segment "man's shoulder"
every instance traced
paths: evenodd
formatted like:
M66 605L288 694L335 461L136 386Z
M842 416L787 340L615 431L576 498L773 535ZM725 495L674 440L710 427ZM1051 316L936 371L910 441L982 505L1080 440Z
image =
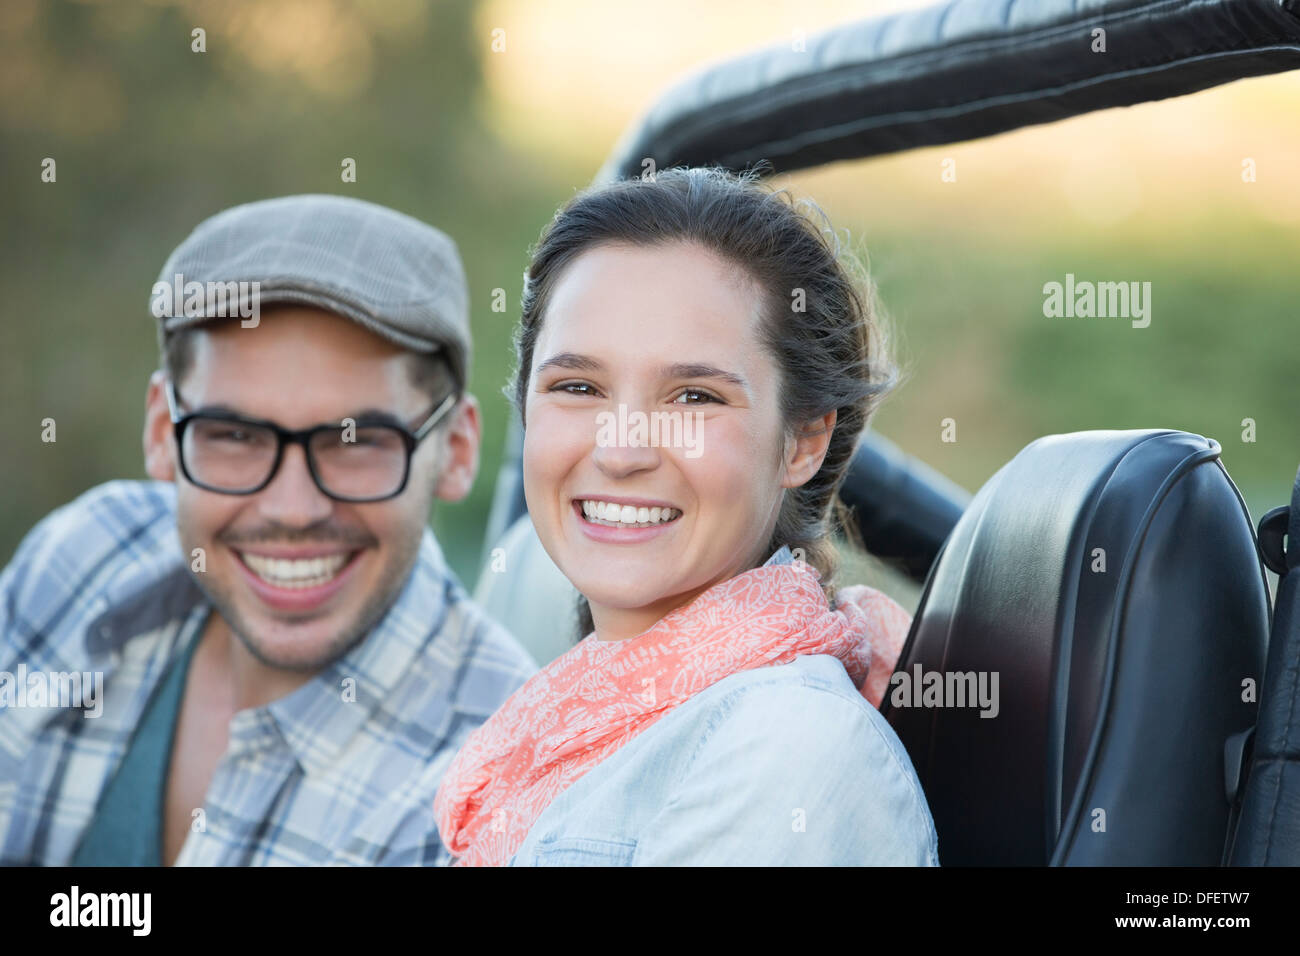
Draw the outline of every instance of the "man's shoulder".
M83 551L102 537L116 543L121 538L136 539L160 526L167 528L175 522L175 487L167 482L119 479L97 485L46 515L23 538L13 556L15 561L22 556L70 548Z
M501 660L526 671L530 674L538 670L538 663L518 639L476 602L458 583L458 610L482 635L475 652L488 658Z
M474 699L478 678L486 674L505 674L512 691L538 670L538 664L518 639L477 604L454 576L449 576L447 591L452 613L456 620L456 626L468 637L464 643L465 671L461 689L462 695Z
M426 529L416 571L404 595L398 600L400 618L427 632L421 656L421 675L411 675L417 681L431 680L434 674L449 674L452 700L458 712L481 723L539 668L524 646L472 599L444 559L435 537ZM445 686L445 678L436 682Z
M6 580L5 597L11 607L40 600L50 586L61 593L84 593L87 587L107 587L114 584L128 566L165 560L179 561L176 539L174 486L166 482L116 480L96 486L47 515L24 537L4 572Z

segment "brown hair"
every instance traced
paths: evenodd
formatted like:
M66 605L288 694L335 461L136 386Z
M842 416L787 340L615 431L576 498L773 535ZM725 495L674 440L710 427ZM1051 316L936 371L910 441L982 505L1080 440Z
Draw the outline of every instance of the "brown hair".
M780 370L782 419L788 435L834 410L837 419L822 467L805 485L787 490L767 553L786 545L803 551L805 560L819 571L828 591L834 571L833 519L843 520L836 495L860 436L877 406L897 382L897 371L887 355L873 288L865 276L855 277L822 210L807 201L797 203L787 190L774 191L760 183L758 169L735 175L719 168L674 168L647 178L620 181L583 191L561 209L542 234L525 276L521 321L516 334L517 365L511 395L523 421L534 350L552 290L566 267L581 253L599 244L616 243L644 246L683 241L697 243L739 267L756 282L766 300L761 337ZM584 605L582 624L591 629Z

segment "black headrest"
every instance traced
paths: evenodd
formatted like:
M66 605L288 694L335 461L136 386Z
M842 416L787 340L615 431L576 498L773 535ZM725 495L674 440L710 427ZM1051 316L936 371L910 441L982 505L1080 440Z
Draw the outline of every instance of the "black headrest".
M1042 438L1025 448L981 489L955 528L931 573L883 709L911 756L935 816L941 863L954 864L1219 865L1230 821L1227 791L1237 785L1228 751L1255 722L1269 628L1268 590L1247 510L1221 463L1216 442L1176 430L1086 432Z

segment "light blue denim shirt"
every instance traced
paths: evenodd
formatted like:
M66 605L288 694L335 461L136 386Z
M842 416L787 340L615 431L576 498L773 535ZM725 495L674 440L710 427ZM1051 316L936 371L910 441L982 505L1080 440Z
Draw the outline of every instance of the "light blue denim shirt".
M853 685L841 662L830 655L800 656L789 664L742 671L717 682L678 707L574 782L541 813L510 863L515 866L588 865L938 865L937 834L912 762L891 727ZM785 548L767 563L789 563Z

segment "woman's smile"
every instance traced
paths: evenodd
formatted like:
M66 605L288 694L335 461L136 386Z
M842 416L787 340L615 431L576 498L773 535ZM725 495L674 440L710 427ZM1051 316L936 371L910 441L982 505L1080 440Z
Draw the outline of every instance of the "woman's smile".
M571 507L581 531L594 541L617 544L635 544L659 537L673 531L683 515L683 510L660 500L604 495L583 495L572 500Z

